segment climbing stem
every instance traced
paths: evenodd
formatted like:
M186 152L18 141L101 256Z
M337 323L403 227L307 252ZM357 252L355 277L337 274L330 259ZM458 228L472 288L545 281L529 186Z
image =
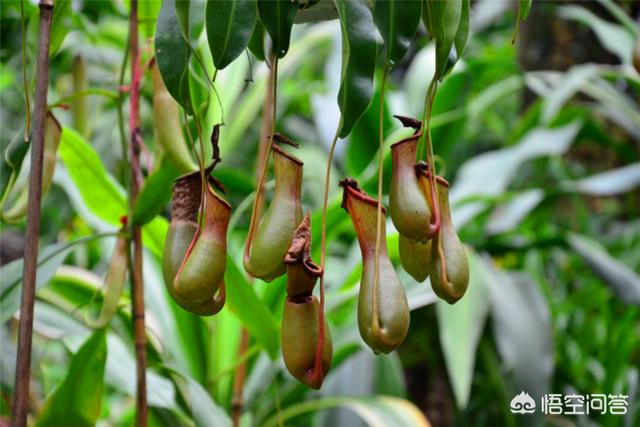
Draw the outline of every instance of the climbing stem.
M17 357L16 362L12 425L19 427L26 426L29 406L29 391L36 278L37 272L40 224L45 123L46 119L47 93L49 78L49 52L51 37L51 29L53 10L53 0L41 0L39 4L40 13L39 22L39 34L36 73L36 84L33 135L31 139L31 172L29 177L28 212L27 216L26 237L19 322Z
M132 315L134 335L136 362L136 426L147 426L147 415L146 370L147 362L145 328L142 240L141 226L131 223L132 253L130 259L130 270L132 274ZM131 0L129 22L129 51L131 59L131 69L129 125L129 156L131 169L131 182L129 196L129 215L133 214L133 208L142 184L142 174L139 157L141 141L139 109L141 72L140 65L138 38L138 0Z

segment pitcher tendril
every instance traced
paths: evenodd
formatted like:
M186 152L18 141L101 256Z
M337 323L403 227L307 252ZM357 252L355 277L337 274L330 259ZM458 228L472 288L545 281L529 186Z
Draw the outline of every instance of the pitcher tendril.
M382 203L382 191L384 168L383 170L384 152L384 116L385 90L386 82L389 71L389 67L385 65L381 81L379 116L379 137L378 160L377 204L376 227L376 238L374 264L374 276L372 302L372 309L373 313L372 322L372 327L380 330L379 319L379 309L378 292L380 277L379 273L380 265L379 259L380 255L381 231L383 226Z

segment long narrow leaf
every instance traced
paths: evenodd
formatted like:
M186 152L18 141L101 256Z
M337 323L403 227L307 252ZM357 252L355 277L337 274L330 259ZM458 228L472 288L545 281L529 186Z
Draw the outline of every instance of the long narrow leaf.
M157 64L168 91L187 112L192 113L189 85L189 62L191 55L190 47L184 37L176 13L175 0L164 0L160 12L157 23L155 39L155 51Z
M107 350L106 333L105 329L100 329L92 334L77 352L72 359L65 379L47 399L37 421L36 426L59 426L63 425L84 426L94 426L100 414Z
M274 360L277 357L279 348L279 334L277 326L271 314L256 294L252 287L245 278L235 263L232 258L228 257L225 275L226 293L227 303L230 309L241 321L249 331L265 349Z
M206 7L206 27L209 46L214 64L217 69L223 69L241 54L248 44L255 26L257 18L257 11L256 0L208 0Z
M277 58L281 58L285 56L289 49L291 33L292 28L298 9L298 2L289 0L257 0L259 16L272 41L272 52Z
M406 53L411 43L420 22L420 18L422 13L422 0L377 0L375 4L374 15L376 25L384 41L386 50L386 60L388 64L392 66L401 60Z
M341 24L342 38L342 61L341 82L338 97L338 102L341 113L341 123L339 136L343 138L347 136L368 107L373 95L373 81L377 48L375 36L376 31L372 15L364 0L335 0Z

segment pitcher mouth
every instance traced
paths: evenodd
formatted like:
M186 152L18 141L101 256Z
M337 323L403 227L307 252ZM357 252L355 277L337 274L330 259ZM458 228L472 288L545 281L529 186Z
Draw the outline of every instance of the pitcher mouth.
M427 163L423 161L419 161L415 166L416 171L416 175L422 175L426 177L426 178L430 178L431 174L429 167ZM435 179L438 184L447 188L451 187L450 186L449 182L441 176L436 175Z
M174 180L172 202L173 206L172 213L172 217L179 219L195 219L202 200L201 193L201 178L200 171L194 171L181 176ZM225 193L224 187L220 181L214 177L209 175L211 169L210 167L204 170L207 175L207 191L212 196L226 208L231 211L231 205L215 191L212 189L215 188Z
M338 183L344 189L342 202L341 207L348 211L347 204L347 196L352 196L361 201L372 206L377 207L378 205L378 201L370 196L360 188L357 181L353 178L345 178ZM381 207L382 214L386 214L386 209L383 204Z
M300 147L298 144L290 140L285 136L279 133L274 133L273 137L273 141L271 147L274 152L285 157L298 165L303 166L303 162L292 154L281 148L278 144L286 144L296 148Z
M405 138L391 145L392 150L396 149L400 146L409 142L414 142L422 136L422 122L414 118L397 115L394 115L394 118L398 119L402 123L404 127L409 128L414 128L414 133L410 136Z

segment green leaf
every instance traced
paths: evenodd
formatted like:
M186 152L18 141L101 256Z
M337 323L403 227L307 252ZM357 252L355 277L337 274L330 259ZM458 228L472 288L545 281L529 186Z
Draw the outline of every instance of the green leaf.
M138 2L138 25L145 37L149 38L153 37L157 19L161 6L162 0L147 0Z
M560 187L566 191L571 191L596 197L601 196L611 196L625 193L640 187L640 162L636 162L622 167L606 171L577 180L573 181L565 181L560 183Z
M71 0L55 0L54 5L51 27L51 37L49 53L49 57L52 58L56 54L67 35L71 29L72 25L72 20L73 14L71 6Z
M198 40L202 32L204 25L205 18L204 17L204 0L175 0L175 12L183 37L193 46L197 45Z
M167 368L178 390L190 410L194 420L198 426L204 426L208 425L224 427L232 425L231 421L225 411L214 402L208 392L196 381L192 378L173 369Z
M298 2L289 0L257 0L258 10L261 21L269 34L272 41L272 52L276 58L280 58L284 57L289 49L291 32L292 28L298 9Z
M36 423L37 426L58 426L62 425L85 426L94 426L100 414L107 351L106 330L102 329L92 334L77 352L72 359L65 379L46 400Z
M514 43L519 33L521 24L527 17L529 13L532 4L532 0L519 0L518 7L518 13L517 17L516 28L512 39L512 43Z
M467 42L469 34L470 16L470 0L462 0L462 7L459 26L454 40L454 45L456 54L455 57L455 62L451 63L449 68L452 68L455 64L461 57Z
M462 13L462 6L463 0L427 0L428 29L430 37L434 38L436 43L436 68L435 75L437 79L442 80L447 71L453 67L447 65L450 59L460 24ZM451 59L453 63L458 59L454 57Z
M495 344L502 359L503 367L512 372L517 390L525 390L536 400L549 391L554 364L553 335L551 316L548 304L537 283L525 273L517 272L506 272L497 269L490 260L483 259L484 266L490 271L491 278L488 282L492 305L491 312Z
M175 0L175 9L176 17L182 33L187 40L189 36L189 19L191 0Z
M489 309L488 286L490 272L479 261L476 254L467 247L470 271L470 282L466 295L453 306L439 299L436 304L440 341L447 369L458 408L463 409L468 403L473 376L476 350L482 333Z
M160 165L146 180L137 198L132 217L132 223L140 225L145 224L153 220L156 215L160 214L170 201L171 199L173 183L179 175L178 171L170 160L165 157Z
M266 350L273 360L278 357L279 343L279 332L275 320L263 302L259 299L254 290L236 265L232 258L228 257L225 275L226 293L226 302L231 311L236 315L248 330Z
M402 427L426 427L430 425L421 410L407 400L394 397L382 396L366 397L344 396L336 396L300 402L290 406L263 422L263 427L274 427L278 425L284 425L286 421L305 413L342 407L351 410L363 420L368 426L377 427L387 426Z
M127 215L127 204L123 191L113 178L105 169L97 153L79 133L72 129L66 127L63 128L59 150L60 158L64 164L68 173L78 188L88 209L99 218L112 225L118 225L121 217Z
M123 189L106 170L97 153L81 135L69 128L63 128L59 150L60 158L64 164L66 171L76 188L82 202L93 215L111 225L120 228L120 217L127 215L128 209ZM157 256L161 256L168 225L167 219L160 217L156 217L143 227L143 243ZM77 194L67 189L68 197L77 198Z
M377 48L375 35L376 31L372 15L364 0L335 0L341 25L342 39L342 61L341 82L338 97L338 102L341 113L341 122L339 136L343 138L347 136L370 104L373 93L373 81Z
M625 302L631 304L640 305L640 276L634 272L625 264L609 255L605 248L596 241L585 236L571 233L568 237L568 243L592 270Z
M169 92L188 113L192 114L189 85L189 62L191 55L191 50L182 33L176 14L175 0L165 0L162 5L157 23L155 39L155 51L157 64L164 82Z
M0 323L3 323L14 315L20 306L20 299L22 275L23 271L24 260L22 258L13 261L5 265L0 268L0 276L2 279L0 282ZM57 269L62 263L73 247L63 243L57 243L45 247L41 251L38 257L38 266L35 285L36 291L48 282L54 275Z
M264 26L261 21L257 19L254 29L248 44L248 48L258 60L264 61L266 57L264 49L264 44L265 30Z
M250 40L256 24L257 16L256 0L208 0L206 7L206 27L209 46L214 64L217 69L223 69L240 55L247 46Z
M25 143L24 138L24 131L23 129L15 135L5 150L3 157L3 166L0 170L0 198L3 202L13 187L20 172L23 161L29 149L29 144Z
M422 0L377 0L375 3L374 16L376 25L384 41L386 49L386 61L389 66L393 66L399 62L405 55L410 46L419 24L422 11Z

